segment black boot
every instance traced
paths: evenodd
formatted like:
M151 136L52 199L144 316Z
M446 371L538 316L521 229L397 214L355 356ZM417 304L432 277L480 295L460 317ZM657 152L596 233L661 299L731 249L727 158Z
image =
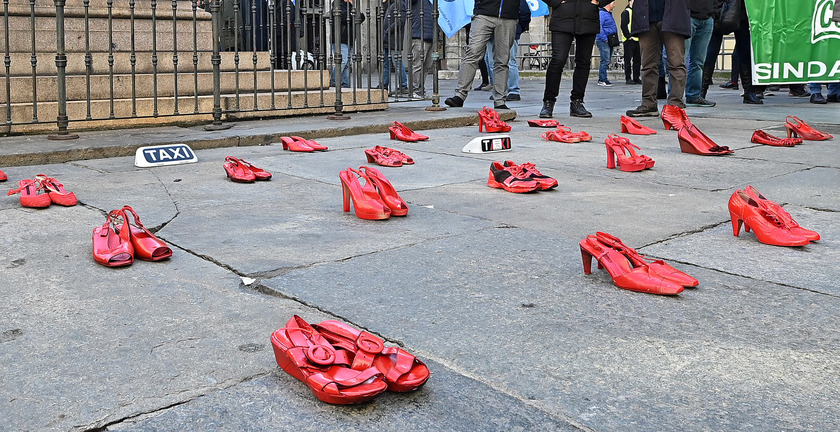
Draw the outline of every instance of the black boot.
M540 118L552 118L553 114L553 110L555 103L554 101L549 101L545 100L543 104L543 107L540 112L539 115Z
M570 115L574 117L582 117L586 118L593 117L591 113L585 109L582 99L572 99L570 105Z
M757 89L752 85L751 76L751 63L749 62L739 64L739 72L742 86L744 90L743 103L748 104L763 104L763 90L761 98L756 93Z

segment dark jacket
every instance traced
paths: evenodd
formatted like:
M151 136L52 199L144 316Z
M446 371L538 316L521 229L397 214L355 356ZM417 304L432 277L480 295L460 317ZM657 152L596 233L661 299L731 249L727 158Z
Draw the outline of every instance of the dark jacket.
M428 0L412 0L411 7L411 13L412 17L411 26L411 35L412 39L421 39L427 42L431 42L433 39L433 35L436 27L433 17L433 8L431 2ZM423 16L421 21L421 7L423 11ZM421 24L423 27L421 36Z
M672 32L683 36L687 38L691 36L691 23L687 0L668 0L665 4L664 14L662 24L662 31ZM633 8L631 27L631 35L637 35L650 29L649 8L649 4L648 0L635 0Z
M599 7L603 7L614 0L599 0L598 5L592 4L591 0L548 0L547 3L552 10L549 26L549 31L556 32L571 33L576 35L595 34L599 33L600 27Z
M405 24L407 16L407 4L406 0L392 0L387 9L383 22L383 46L390 48L401 48L402 46Z
M481 15L501 18L506 19L518 19L520 10L520 0L475 0L475 3L473 13L474 16Z
M716 0L688 0L688 4L690 11L690 17L698 19L705 20L714 15L715 7Z
M635 38L632 40L639 40L631 35L630 19L633 9L628 5L622 12L620 16L620 27L622 35L625 39Z
M520 7L519 20L517 24L516 32L515 36L515 40L519 40L522 33L527 32L529 28L531 20L531 11L528 5L527 0L520 0Z
M354 9L348 9L349 2L340 0L339 10L340 8L340 24L341 28L340 41L343 44L352 44L354 37L353 32L354 34L355 28L354 21L355 13ZM358 14L359 18L359 23L364 22L365 16L360 10ZM348 32L348 15L349 17L350 30Z

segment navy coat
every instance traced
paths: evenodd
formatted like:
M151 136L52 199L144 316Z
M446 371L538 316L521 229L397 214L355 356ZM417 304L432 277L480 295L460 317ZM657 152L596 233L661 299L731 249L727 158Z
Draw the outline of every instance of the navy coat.
M666 0L665 7L661 30L682 35L687 38L691 36L691 22L690 11L686 0ZM633 10L631 27L632 35L637 35L650 29L649 14L649 4L648 0L635 0Z

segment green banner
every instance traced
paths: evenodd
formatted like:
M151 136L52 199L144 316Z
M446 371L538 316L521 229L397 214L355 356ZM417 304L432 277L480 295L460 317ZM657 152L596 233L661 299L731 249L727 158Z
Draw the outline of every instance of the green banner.
M753 61L753 82L757 84L780 84L818 82L840 82L840 23L832 21L832 17L835 0L745 0L750 24Z

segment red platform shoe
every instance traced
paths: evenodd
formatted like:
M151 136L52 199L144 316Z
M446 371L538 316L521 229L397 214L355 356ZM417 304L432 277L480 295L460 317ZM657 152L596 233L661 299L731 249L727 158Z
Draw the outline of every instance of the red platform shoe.
M748 196L757 202L760 206L765 207L779 217L792 233L801 235L811 241L816 241L820 240L820 236L818 232L802 228L783 207L763 196L758 190L751 186L747 186L744 191ZM746 228L748 232L750 228Z
M752 230L759 242L779 246L803 246L808 244L809 240L802 235L792 232L782 219L765 205L761 205L742 190L736 190L730 198L728 206L731 218L733 230L733 235L738 237L742 223L747 231Z
M792 147L803 142L802 138L779 138L761 130L755 130L751 137L751 142L773 146Z
M344 212L349 212L350 208L351 198L357 217L362 219L373 220L381 220L388 219L391 214L391 209L382 199L368 177L363 173L349 167L348 169L339 173L343 192L343 208ZM366 182L363 187L359 180L360 178Z
M614 169L617 165L621 171L632 172L636 172L653 167L654 163L653 159L643 155L638 155L635 151L638 147L630 143L628 139L613 134L608 136L605 140L607 155L607 168Z
M651 128L641 125L639 122L632 118L623 115L620 117L621 129L621 133L627 133L637 135L647 135L656 134L657 132Z
M618 251L628 258L628 259L634 267L639 267L648 266L655 273L661 276L665 279L684 287L695 287L699 284L698 280L679 270L678 270L662 260L656 260L648 258L623 243L622 240L610 234L602 232L596 232L596 237L601 243Z
M734 153L734 151L725 146L719 146L693 125L690 125L678 130L678 136L681 152L702 155L722 155Z
M493 109L488 108L484 106L481 111L478 111L479 119L479 132L485 131L493 133L504 132L509 132L512 128L506 122L502 121L498 113Z
M679 130L692 125L684 109L674 105L664 105L661 112L661 116L666 130L672 129Z
M683 286L667 280L659 274L653 271L650 266L633 267L627 257L616 250L606 246L594 236L589 236L580 242L580 248L583 262L584 274L591 274L591 262L593 257L598 261L599 267L603 267L608 273L616 286L628 290L655 294L670 295L676 295L684 290Z
M815 140L819 141L833 138L832 135L815 129L797 117L793 116L787 116L785 126L787 130L788 139L793 135L795 137L800 137L806 140Z

